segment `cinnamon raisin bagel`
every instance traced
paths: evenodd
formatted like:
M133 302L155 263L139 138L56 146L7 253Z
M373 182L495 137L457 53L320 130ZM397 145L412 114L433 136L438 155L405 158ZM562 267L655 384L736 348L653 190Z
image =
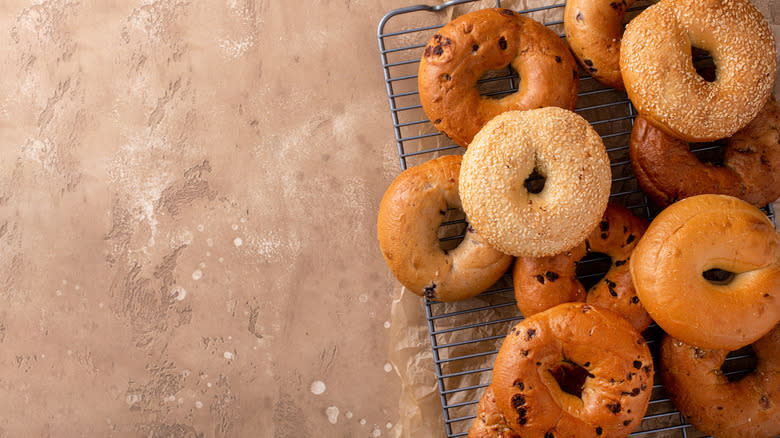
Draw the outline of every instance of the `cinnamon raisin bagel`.
M608 310L582 303L565 303L525 319L511 329L497 355L492 376L492 386L498 408L513 431L524 437L564 437L568 438L591 437L624 437L639 425L647 408L652 390L653 374L653 362L645 340L625 319Z
M656 205L664 207L680 199L698 194L713 193L735 196L757 206L763 206L776 200L780 195L780 107L771 95L766 105L750 123L728 139L722 167L703 163L691 152L687 142L670 136L654 126L641 116L636 118L631 135L630 154L633 170L642 189Z
M573 110L577 94L578 78L576 63L567 46L556 34L538 22L507 9L491 8L468 13L453 20L439 30L425 46L418 71L418 87L423 110L435 127L461 146L467 147L474 136L485 123L504 111L529 109L550 106L558 106ZM498 99L481 96L476 84L483 74L510 66L519 74L521 83L518 91Z
M511 111L500 114L485 125L476 136L464 155L460 181L460 191L464 210L474 228L495 248L507 254L532 257L549 256L568 250L583 242L598 223L606 208L611 186L611 171L608 155L600 137L586 120L574 112L555 107L522 111ZM524 183L535 171L545 177L544 186L538 193L531 193Z
M661 377L667 393L675 405L688 421L701 431L719 438L768 438L780 435L780 332L780 326L776 326L769 333L751 345L757 361L754 371L736 381L731 381L720 371L729 351L705 349L686 344L669 336L665 337L661 343L660 356Z
M458 154L438 158L408 169L401 173L388 188L381 201L377 226L379 245L386 262L394 276L413 293L441 301L452 301L464 299L479 294L497 281L509 267L513 257L502 254L484 242L481 236L468 227L462 242L454 250L447 252L440 247L437 233L448 208L460 208L461 203L458 194L458 180L462 158Z
M776 73L775 41L765 17L747 0L662 0L643 11L626 25L620 49L620 70L629 98L643 117L672 136L694 142L712 141L732 135L753 119L764 105L772 90ZM693 66L691 45L704 50L712 56L716 69L716 79L710 83L697 73Z
M771 221L757 208L739 199L723 195L706 194L689 197L667 207L653 220L634 250L629 264L634 286L643 305L653 319L665 332L681 341L701 348L735 350L760 338L780 321L780 237Z
M620 46L623 30L623 21L626 9L632 5L635 0L568 0L564 12L564 25L568 44L580 65L598 81L613 88L621 90L625 89L619 67Z
M651 318L644 309L634 290L628 263L634 248L647 227L647 221L632 214L630 210L617 204L609 204L599 224L583 243L570 250L555 256L538 258L520 257L515 260L513 271L514 288L517 305L523 315L527 317L562 303L583 301L609 309L628 319L635 329L642 333L651 323ZM582 284L576 277L576 266L588 253L604 253L611 258L612 265L603 278L586 292Z

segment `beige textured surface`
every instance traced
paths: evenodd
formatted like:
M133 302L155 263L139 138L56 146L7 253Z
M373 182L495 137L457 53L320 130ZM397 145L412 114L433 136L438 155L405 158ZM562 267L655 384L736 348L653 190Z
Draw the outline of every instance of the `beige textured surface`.
M385 11L413 2L281 2L258 0L185 1L181 0L11 0L0 3L0 378L0 437L37 436L350 436L389 435L388 423L396 424L399 387L394 373L386 371L392 281L379 253L375 235L375 214L382 193L398 169L376 42L376 25ZM314 395L313 383L324 382L324 394Z
M394 372L386 372L389 333L400 335L410 351L426 345L418 297L400 298L408 313L391 319L390 300L397 286L381 259L375 235L376 211L383 192L399 171L375 38L376 24L387 10L421 2L416 0L276 2L267 0L7 0L0 3L0 381L0 436L263 436L276 437L389 435L387 423L398 424L399 382ZM780 36L780 5L770 0L755 0ZM421 379L410 390L436 404L439 398L425 391L430 382ZM437 408L419 411L436 424ZM322 395L310 391L317 381L326 384ZM411 324L385 326L390 319Z

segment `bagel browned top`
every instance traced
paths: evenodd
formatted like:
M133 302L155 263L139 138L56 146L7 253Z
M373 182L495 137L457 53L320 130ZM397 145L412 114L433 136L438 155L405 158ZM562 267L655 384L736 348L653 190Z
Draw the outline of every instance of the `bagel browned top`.
M534 20L507 9L484 9L460 16L443 27L433 36L424 49L418 72L418 86L422 107L434 126L462 147L467 147L473 137L486 122L502 112L552 106L574 109L577 94L578 78L576 63L566 44L553 32ZM476 83L485 73L511 66L518 73L521 82L519 91L497 99L481 96Z

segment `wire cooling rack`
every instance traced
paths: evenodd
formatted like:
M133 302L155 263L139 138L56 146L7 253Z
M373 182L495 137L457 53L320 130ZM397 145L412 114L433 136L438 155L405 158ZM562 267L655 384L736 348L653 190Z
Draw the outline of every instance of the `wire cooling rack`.
M564 3L547 0L526 0L519 11L510 0L453 0L434 6L420 5L394 10L386 14L379 23L377 35L401 171L441 155L463 153L462 149L436 130L422 111L417 89L417 70L423 47L436 31L454 17L470 10L487 7L506 7L540 21L564 39L562 20ZM476 414L477 404L484 389L490 382L493 361L507 330L523 318L516 309L511 278L508 274L493 287L472 299L455 303L445 303L424 299L427 322L443 414L445 431L448 438L466 436ZM640 189L632 172L628 151L630 133L636 113L626 94L601 85L581 69L576 112L588 120L604 141L610 158L613 180L610 202L626 206L637 215L651 220L657 212ZM670 437L697 438L705 436L685 421L666 395L657 374L646 416L640 425L630 436L653 438ZM481 94L497 97L516 91L521 78L508 68L502 71L489 72L478 84ZM577 271L579 279L587 286L596 282L610 266L609 257L593 255L581 260ZM729 378L737 378L753 369L755 360L750 347L729 354L723 370ZM462 237L466 224L462 212L450 211L440 230L441 244L455 246ZM723 143L691 146L695 153L703 160L717 161L722 154ZM655 360L662 331L653 324L644 334ZM639 0L626 14L629 19L653 1ZM774 221L771 205L763 210Z

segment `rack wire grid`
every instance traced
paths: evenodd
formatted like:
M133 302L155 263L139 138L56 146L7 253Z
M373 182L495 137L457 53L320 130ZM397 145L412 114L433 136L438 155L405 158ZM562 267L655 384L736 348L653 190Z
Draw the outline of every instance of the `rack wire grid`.
M476 414L479 397L490 382L493 360L509 328L523 319L516 307L510 274L506 274L497 284L477 297L457 303L445 303L423 299L429 334L447 438L466 436ZM436 31L453 17L476 8L491 7L511 7L508 0L452 0L435 6L419 5L394 10L386 14L379 23L377 37L401 170L444 154L461 154L463 150L434 128L421 109L417 87L417 71L423 47ZM603 139L610 158L613 180L610 202L626 206L635 214L650 220L658 213L640 189L633 174L628 153L629 138L636 112L625 93L599 84L580 68L579 92L575 111L589 121ZM705 436L688 423L669 400L657 374L646 415L637 429L629 435L649 438L672 437L697 438ZM565 39L562 22L564 2L526 0L518 12L540 21ZM521 79L508 67L503 71L490 72L478 82L478 87L483 95L497 97L517 91ZM577 276L587 288L604 275L611 263L608 257L596 254L588 256L578 264ZM457 246L467 224L461 211L450 211L439 232L442 247ZM750 347L729 354L722 371L732 380L753 370L755 358ZM725 142L692 145L691 149L703 160L718 162L721 158ZM657 370L657 349L663 333L654 323L643 333L651 349ZM627 11L627 21L651 4L652 0L640 0ZM774 213L769 205L762 209L774 223ZM708 57L698 57L696 63L707 63Z

